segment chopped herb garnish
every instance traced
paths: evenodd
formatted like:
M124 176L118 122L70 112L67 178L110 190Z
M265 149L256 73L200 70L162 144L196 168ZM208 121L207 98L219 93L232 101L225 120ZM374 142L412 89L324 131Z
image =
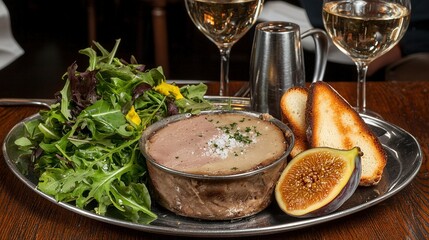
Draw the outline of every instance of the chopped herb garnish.
M249 136L244 135L237 131L232 135L230 135L230 138L232 138L239 142L245 143L246 144L250 144L252 141Z

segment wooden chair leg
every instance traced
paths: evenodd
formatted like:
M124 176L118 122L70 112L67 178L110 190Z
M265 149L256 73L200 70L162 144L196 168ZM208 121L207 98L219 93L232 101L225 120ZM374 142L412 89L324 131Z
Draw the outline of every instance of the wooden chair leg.
M158 66L162 66L165 75L168 76L169 74L169 68L168 47L168 43L167 22L167 18L165 8L165 1L155 1L158 3L153 7L152 12L153 30L154 38L155 58L155 62ZM164 4L159 4L162 3Z
M151 1L152 7L152 13L153 37L155 57L155 64L158 66L162 66L165 76L168 77L169 73L168 43L167 22L167 17L165 8L167 3L166 4L166 0L155 0ZM97 35L96 28L96 13L95 0L87 0L88 27L88 41L91 46L92 42L96 40ZM141 41L144 38L138 33L137 39ZM137 43L138 50L142 50L141 43ZM139 31L141 31L141 24L139 28Z
M91 47L93 41L96 41L96 15L95 4L95 0L87 0L87 4L88 28L88 42Z

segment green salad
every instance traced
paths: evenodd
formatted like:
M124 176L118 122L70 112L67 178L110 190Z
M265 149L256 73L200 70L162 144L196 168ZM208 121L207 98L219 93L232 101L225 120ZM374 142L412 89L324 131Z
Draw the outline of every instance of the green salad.
M151 210L151 200L146 184L148 180L144 159L139 149L139 140L142 133L147 126L165 117L184 112L195 113L212 108L211 104L203 98L208 87L204 84L181 86L167 83L161 67L147 70L132 57L129 63L119 59L115 55L121 40L117 40L113 50L109 52L98 43L94 43L96 50L89 47L78 52L89 57L89 65L83 72L79 72L77 64L73 63L64 75L65 85L57 95L57 102L48 109L39 111L40 117L25 123L25 135L14 141L24 153L17 161L23 164L31 157L31 164L39 177L38 189L62 202L67 202L100 215L112 216L138 223L148 224L158 218Z

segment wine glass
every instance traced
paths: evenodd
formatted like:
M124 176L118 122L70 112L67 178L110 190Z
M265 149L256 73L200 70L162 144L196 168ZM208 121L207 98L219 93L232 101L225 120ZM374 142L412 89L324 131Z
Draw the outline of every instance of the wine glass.
M263 0L185 0L187 11L190 17L199 30L207 37L216 44L220 51L221 61L221 70L219 95L222 96L228 91L228 86L229 80L228 76L229 70L229 61L231 48L255 23L262 9L263 4Z
M366 108L366 77L368 66L372 61L392 49L404 35L408 26L410 18L411 5L410 0L324 0L322 13L325 29L335 45L343 52L349 56L355 63L357 67L358 78L357 93L357 103L356 108L357 112L381 118L378 114Z

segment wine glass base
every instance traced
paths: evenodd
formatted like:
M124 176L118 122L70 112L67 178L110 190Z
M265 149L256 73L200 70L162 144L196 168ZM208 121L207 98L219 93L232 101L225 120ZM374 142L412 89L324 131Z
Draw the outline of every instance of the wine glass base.
M366 109L360 110L357 109L357 107L353 107L356 111L357 113L368 116L376 118L383 120L383 117L379 114L371 110Z

